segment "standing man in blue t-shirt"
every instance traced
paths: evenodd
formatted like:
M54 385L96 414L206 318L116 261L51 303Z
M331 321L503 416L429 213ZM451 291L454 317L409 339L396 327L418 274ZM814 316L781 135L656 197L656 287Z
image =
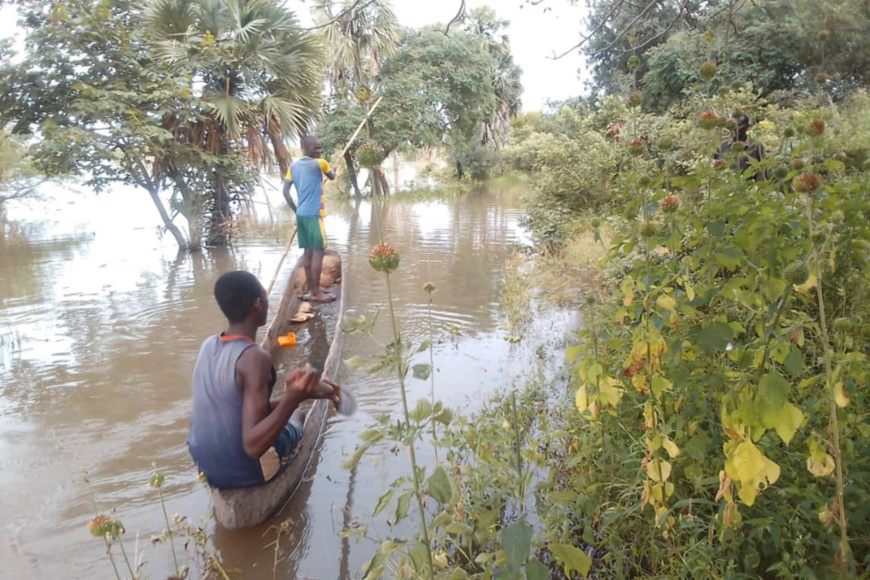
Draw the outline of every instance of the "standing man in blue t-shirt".
M335 173L326 160L321 158L322 147L318 139L312 136L307 136L302 139L303 157L292 164L287 173L283 194L287 202L296 214L298 242L303 251L303 264L310 294L302 296L303 300L325 303L335 300L335 295L322 291L319 283L321 274L324 251L326 247L326 237L323 220L326 214L322 183L324 175L331 180L335 180ZM294 204L289 190L294 183L296 187L298 200L298 207Z

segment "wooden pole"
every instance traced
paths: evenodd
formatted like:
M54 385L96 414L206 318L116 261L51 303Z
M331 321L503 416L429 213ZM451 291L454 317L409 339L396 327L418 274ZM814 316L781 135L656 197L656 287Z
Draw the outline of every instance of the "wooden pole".
M290 251L293 242L296 236L297 232L297 228L294 227L294 230L290 237L286 246L283 254L279 262L274 275L267 289L267 296L270 295L273 288L276 282L283 264Z
M344 158L345 153L348 151L352 144L364 127L366 123L382 101L384 97L379 97L371 108L366 114L364 118L343 149L337 158L336 165L336 176L337 174L338 166Z

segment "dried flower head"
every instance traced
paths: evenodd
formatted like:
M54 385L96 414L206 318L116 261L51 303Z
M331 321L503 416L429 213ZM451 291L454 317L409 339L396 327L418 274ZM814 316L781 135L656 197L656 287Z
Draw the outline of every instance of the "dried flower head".
M423 287L424 291L430 294L434 293L436 290L436 285L430 282L427 282Z
M807 126L807 133L813 136L818 136L822 135L825 131L826 126L824 121L820 119L812 119Z
M103 537L108 531L112 521L110 517L102 514L96 516L90 520L89 529L91 534L96 537Z
M796 158L793 162L793 164L794 168L799 170L803 168L804 167L804 163L803 159L800 158Z
M661 205L664 212L669 213L674 213L678 210L679 204L679 200L677 196L673 195L668 195L662 200Z
M710 81L715 77L717 70L717 66L715 62L711 61L706 61L701 65L700 70L700 74L702 79L706 81Z
M384 159L383 153L381 149L376 143L369 141L360 146L357 152L357 159L360 165L360 166L371 169L379 167Z
M376 271L388 273L397 269L400 261L400 257L396 250L391 244L384 243L375 246L371 249L369 260L370 264Z
M784 131L784 137L788 139L794 137L795 133L794 129L791 127L787 127Z
M827 41L829 37L829 33L827 30L823 30L818 33L818 39L823 42Z
M715 113L711 111L703 112L699 117L699 125L702 129L707 130L711 130L715 128L719 125L720 121L720 117Z
M809 194L813 193L821 187L821 180L818 175L811 173L806 173L798 176L794 179L794 186L797 191L802 193Z
M639 92L631 92L628 98L629 105L634 108L640 107L643 102L643 95Z
M742 152L746 150L746 146L745 142L741 141L736 141L732 143L731 150L734 152Z
M828 82L829 78L827 74L823 73L820 73L815 76L815 82L820 85L824 85Z
M643 154L645 149L645 145L643 141L637 140L633 140L629 145L629 153L633 156L638 156Z
M719 170L719 171L724 170L727 166L728 164L726 160L720 159L715 161L713 165L714 169Z

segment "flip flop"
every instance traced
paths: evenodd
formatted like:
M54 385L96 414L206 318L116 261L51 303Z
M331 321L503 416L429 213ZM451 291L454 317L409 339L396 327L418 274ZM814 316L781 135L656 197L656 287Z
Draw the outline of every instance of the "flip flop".
M310 294L303 294L297 296L300 301L307 302L312 302Z

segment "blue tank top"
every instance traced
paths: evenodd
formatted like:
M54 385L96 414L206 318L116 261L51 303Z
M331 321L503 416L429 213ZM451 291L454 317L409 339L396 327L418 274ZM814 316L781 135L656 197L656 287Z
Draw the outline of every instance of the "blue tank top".
M245 338L234 338L223 342L219 334L205 340L200 350L193 373L193 399L190 430L187 441L189 450L199 470L204 473L210 485L219 488L235 488L255 486L265 482L259 459L248 456L244 450L242 436L242 414L243 396L236 380L236 363L243 352L256 345ZM271 383L268 388L270 398L276 373L273 367Z

